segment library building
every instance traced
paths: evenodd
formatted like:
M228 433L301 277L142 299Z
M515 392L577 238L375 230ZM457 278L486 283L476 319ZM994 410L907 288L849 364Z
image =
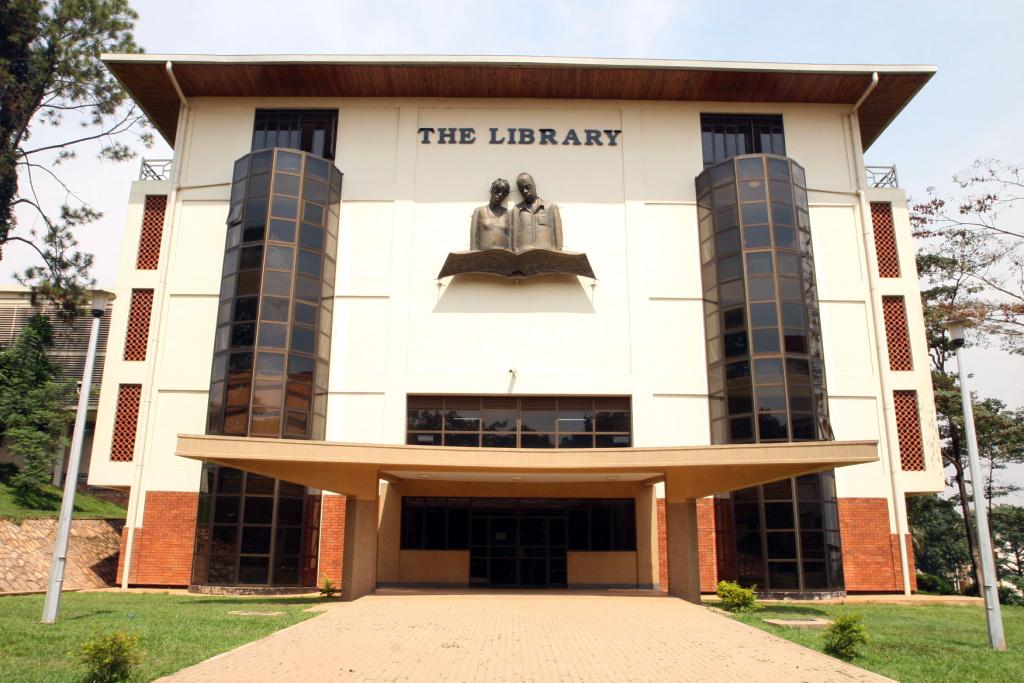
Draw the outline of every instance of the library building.
M724 579L755 586L764 595L823 596L915 590L905 497L943 489L942 467L907 203L893 167L866 166L864 154L933 75L934 67L505 57L253 56L110 54L103 59L173 150L173 160L146 159L130 189L88 483L129 494L118 581L125 586L176 586L207 593L301 592L331 581L351 600L388 586L459 589L645 589L697 601Z

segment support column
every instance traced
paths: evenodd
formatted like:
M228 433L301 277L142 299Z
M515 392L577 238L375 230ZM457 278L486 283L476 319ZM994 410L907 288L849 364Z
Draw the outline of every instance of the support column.
M682 482L676 482L679 475L670 475L666 477L665 515L667 534L668 578L668 590L669 594L700 605L700 578L699 565L696 499L681 497L679 491Z
M341 598L346 601L353 600L374 592L376 585L378 506L377 494L369 495L365 492L346 495L345 510L344 547L342 566Z

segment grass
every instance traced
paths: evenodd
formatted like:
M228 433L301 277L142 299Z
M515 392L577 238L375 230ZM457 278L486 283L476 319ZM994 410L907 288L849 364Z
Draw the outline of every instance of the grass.
M56 518L59 514L62 496L62 490L50 485L46 486L41 493L26 500L20 499L9 486L4 475L6 471L0 470L0 518L8 518L18 522L28 518ZM127 510L115 504L86 494L78 493L75 497L73 518L124 519Z
M43 595L0 596L0 680L21 683L71 681L81 681L82 673L68 653L78 650L83 642L101 634L122 630L139 635L145 657L132 680L148 681L171 673L314 616L307 608L322 601L315 597L240 598L159 593L64 593L57 624L45 625L39 623L43 602ZM284 612L276 616L243 616L228 614L232 610Z
M768 602L757 612L734 616L738 620L821 652L821 632L773 626L765 623L764 618L789 619L819 617L827 618L853 612L863 616L870 640L853 664L905 683L958 681L1015 682L1024 680L1024 607L1003 607L1002 612L1008 648L1007 652L994 652L988 646L985 616L983 606L945 605L836 604L819 605L805 604L794 605Z

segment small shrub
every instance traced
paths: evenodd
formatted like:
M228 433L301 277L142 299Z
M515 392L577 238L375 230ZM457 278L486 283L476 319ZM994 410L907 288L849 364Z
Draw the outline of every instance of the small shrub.
M136 634L118 631L97 637L84 643L75 655L75 659L86 669L85 680L91 683L119 683L129 679L134 668L142 661L144 654L139 647L139 638Z
M322 597L336 597L340 592L340 587L333 583L330 578L325 577L322 586L319 591Z
M1020 606L1024 605L1024 599L1018 591L1013 586L1001 585L998 588L998 595L1000 604L1011 606Z
M956 592L952 584L946 579L940 576L922 573L918 573L916 577L918 590L925 592L943 595L954 595Z
M849 661L858 655L860 646L867 643L867 633L861 617L855 614L837 616L833 622L823 633L823 649L827 654L840 659Z
M755 594L756 586L749 588L744 588L736 583L727 581L722 581L718 583L716 593L721 600L723 608L730 612L744 612L751 611L757 608L756 598Z

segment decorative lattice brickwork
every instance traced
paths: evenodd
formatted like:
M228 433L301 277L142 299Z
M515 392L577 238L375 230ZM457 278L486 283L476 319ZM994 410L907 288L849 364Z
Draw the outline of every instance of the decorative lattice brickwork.
M884 320L889 358L890 370L897 371L909 371L913 369L912 356L910 345L905 304L904 298L899 296L884 296L882 299Z
M134 289L132 292L123 357L125 361L142 361L146 359L148 336L153 302L154 290L150 289Z
M119 388L110 455L111 460L117 462L129 462L133 460L141 394L141 384L121 384Z
M895 238L892 205L886 202L871 202L870 207L874 235L879 276L885 278L896 278L900 277L899 257Z
M155 270L159 267L160 251L167 197L163 195L147 195L145 200L142 225L139 244L136 268L140 270Z
M905 471L923 471L925 467L920 422L916 392L907 390L893 391L901 467Z

